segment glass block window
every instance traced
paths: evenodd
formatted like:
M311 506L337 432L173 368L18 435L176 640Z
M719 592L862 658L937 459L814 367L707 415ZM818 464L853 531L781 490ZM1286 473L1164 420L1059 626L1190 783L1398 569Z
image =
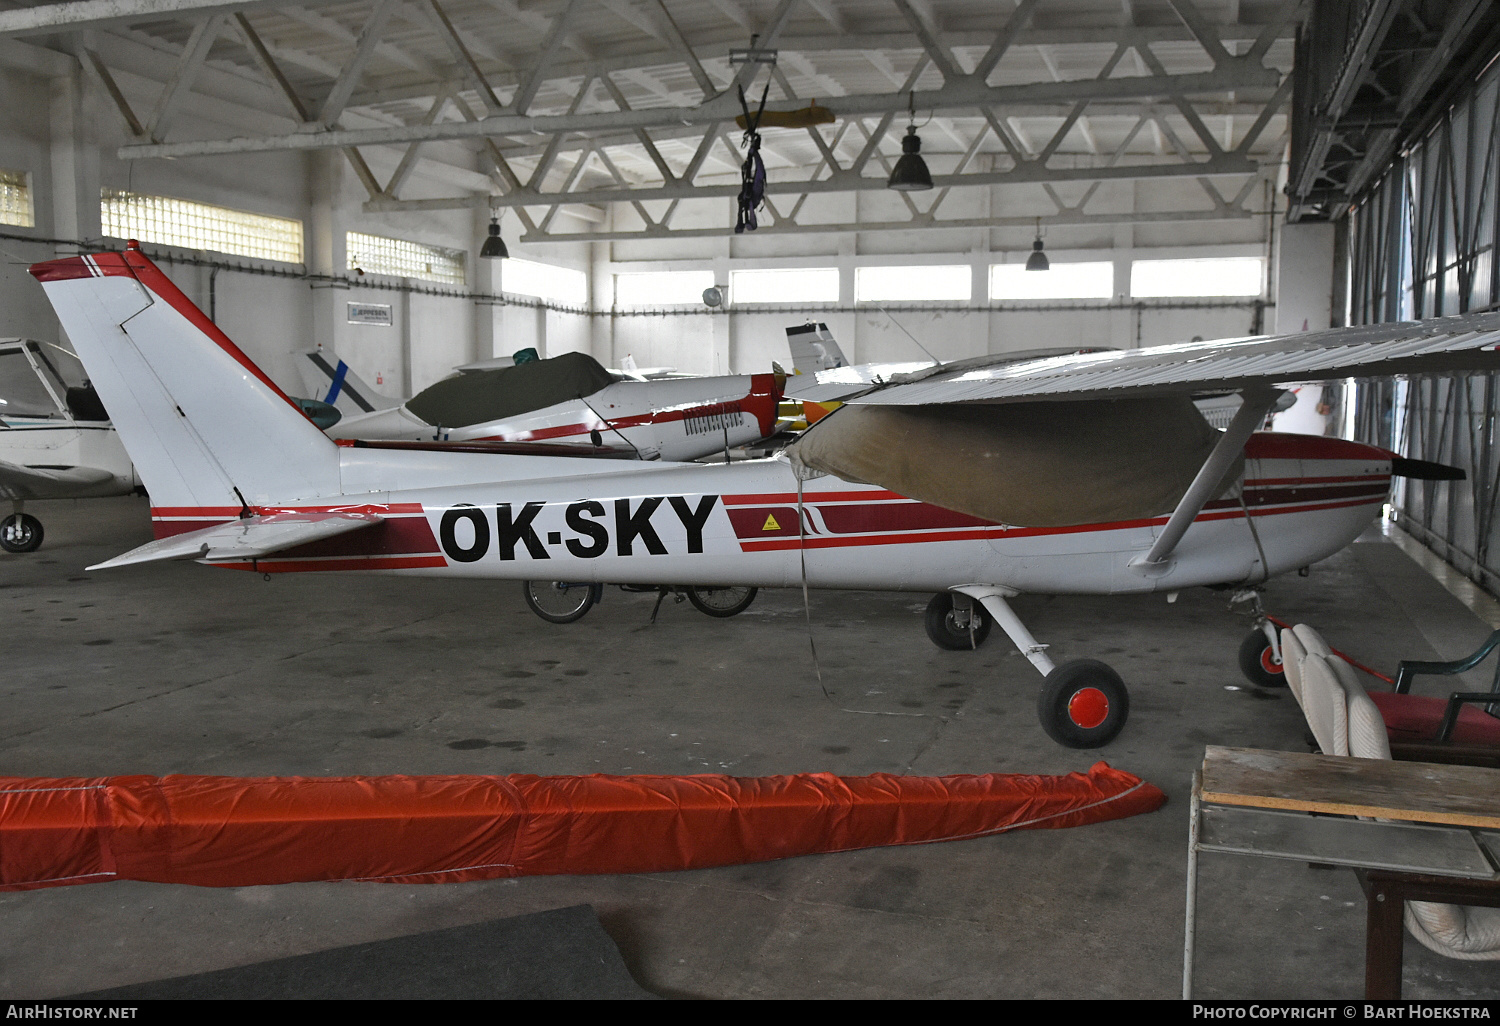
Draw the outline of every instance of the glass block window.
M516 258L508 258L500 263L500 279L503 292L546 300L572 306L586 306L588 301L588 279L584 271Z
M431 245L354 232L346 232L347 269L371 273L424 280L460 286L466 285L465 252Z
M838 269L830 267L740 270L730 272L730 290L733 304L781 304L838 303L840 282Z
M104 236L281 262L300 264L303 260L303 226L302 221L252 213L176 198L144 195L104 188L101 197L101 217Z
M1048 271L1027 271L1024 264L993 264L990 269L990 298L994 300L1111 299L1113 291L1113 263L1108 261L1064 263L1053 260Z
M30 227L34 226L33 204L28 175L24 172L0 168L0 224Z
M1262 257L1246 258L1218 258L1139 260L1133 262L1131 273L1131 293L1133 297L1148 298L1211 297L1245 297L1262 295L1264 264Z
M857 302L968 301L972 294L972 272L968 265L916 265L918 266L862 267L856 268L855 297Z
M715 284L712 270L692 271L632 272L616 274L616 307L651 307L673 305L702 305L702 292Z

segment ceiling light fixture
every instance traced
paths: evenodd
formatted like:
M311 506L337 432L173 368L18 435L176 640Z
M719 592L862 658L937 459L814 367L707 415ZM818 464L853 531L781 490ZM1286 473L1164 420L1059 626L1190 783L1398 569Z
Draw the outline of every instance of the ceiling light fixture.
M1036 236L1033 243L1033 251L1028 257L1025 267L1026 271L1046 271L1050 269L1050 260L1043 251L1041 221L1038 217Z
M930 172L920 153L921 141L915 125L914 100L914 90L909 95L909 124L906 135L902 140L902 155L894 167L888 180L888 188L900 191L917 191L928 190L934 187Z
M479 253L480 258L509 258L508 248L501 237L497 217L492 217L488 230L488 237L484 242Z

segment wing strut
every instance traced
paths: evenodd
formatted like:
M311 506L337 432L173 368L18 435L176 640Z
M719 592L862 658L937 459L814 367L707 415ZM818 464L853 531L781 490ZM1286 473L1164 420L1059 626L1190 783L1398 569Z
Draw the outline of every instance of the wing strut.
M1168 558L1194 520L1217 489L1224 475L1241 452L1256 428L1262 422L1280 394L1280 389L1261 387L1244 390L1241 394L1242 404L1173 512L1164 528L1149 551L1131 561L1129 565L1144 573L1166 569Z

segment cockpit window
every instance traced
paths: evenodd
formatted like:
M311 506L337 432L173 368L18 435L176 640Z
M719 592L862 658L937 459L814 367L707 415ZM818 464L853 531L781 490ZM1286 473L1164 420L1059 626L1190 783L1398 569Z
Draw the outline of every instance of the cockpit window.
M68 415L66 404L68 391L87 385L81 364L71 352L58 345L27 340L0 346L0 418L14 417L67 419Z

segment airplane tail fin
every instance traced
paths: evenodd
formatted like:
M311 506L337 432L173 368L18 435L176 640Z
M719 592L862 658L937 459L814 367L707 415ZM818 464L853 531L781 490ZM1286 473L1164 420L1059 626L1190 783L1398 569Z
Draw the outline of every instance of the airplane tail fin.
M786 332L795 374L815 376L817 372L847 366L847 361L826 324L818 323L786 328Z
M400 400L384 395L362 379L342 360L323 350L312 349L298 352L298 368L309 397L333 405L346 417L392 408L401 405Z
M124 252L62 258L33 265L29 270L43 286L157 509L180 508L187 517L211 508L247 516L250 508L340 493L340 460L336 445L134 245Z

